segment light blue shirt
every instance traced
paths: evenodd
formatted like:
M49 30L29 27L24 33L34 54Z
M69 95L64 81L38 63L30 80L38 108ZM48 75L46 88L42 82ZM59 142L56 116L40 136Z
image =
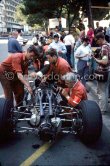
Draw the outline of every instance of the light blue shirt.
M63 54L67 54L65 53L67 52L65 44L59 41L57 43L54 41L49 45L49 49L52 48L56 50L57 52L61 51Z
M110 36L110 27L108 27L106 31L106 35L109 36Z

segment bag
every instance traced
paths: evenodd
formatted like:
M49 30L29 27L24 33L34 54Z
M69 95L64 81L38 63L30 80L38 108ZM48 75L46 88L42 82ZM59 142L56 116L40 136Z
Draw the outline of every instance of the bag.
M100 82L106 82L108 79L108 70L95 70L94 73L95 79Z

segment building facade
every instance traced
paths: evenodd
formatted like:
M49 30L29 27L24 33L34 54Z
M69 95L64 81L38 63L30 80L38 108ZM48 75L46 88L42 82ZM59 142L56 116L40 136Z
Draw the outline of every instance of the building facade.
M22 1L20 0L1 0L0 5L0 32L10 32L16 29L22 29L22 26L16 21L15 16L16 6L20 4L19 3Z

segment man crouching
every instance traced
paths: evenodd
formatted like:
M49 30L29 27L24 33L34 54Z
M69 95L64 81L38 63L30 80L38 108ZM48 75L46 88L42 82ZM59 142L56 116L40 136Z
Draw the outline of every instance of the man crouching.
M72 107L76 107L81 101L82 100L86 100L87 98L86 90L83 84L77 79L77 75L73 74L75 73L70 72L62 76L62 80L66 81L65 82L65 86L66 84L67 88L65 88L61 91L61 95L63 95L67 100L69 105L74 106Z

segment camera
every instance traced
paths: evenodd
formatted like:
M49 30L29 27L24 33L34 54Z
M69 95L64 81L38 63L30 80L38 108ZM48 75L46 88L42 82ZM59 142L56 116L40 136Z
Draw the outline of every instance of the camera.
M96 58L101 59L101 48L97 48L93 53L94 57Z

